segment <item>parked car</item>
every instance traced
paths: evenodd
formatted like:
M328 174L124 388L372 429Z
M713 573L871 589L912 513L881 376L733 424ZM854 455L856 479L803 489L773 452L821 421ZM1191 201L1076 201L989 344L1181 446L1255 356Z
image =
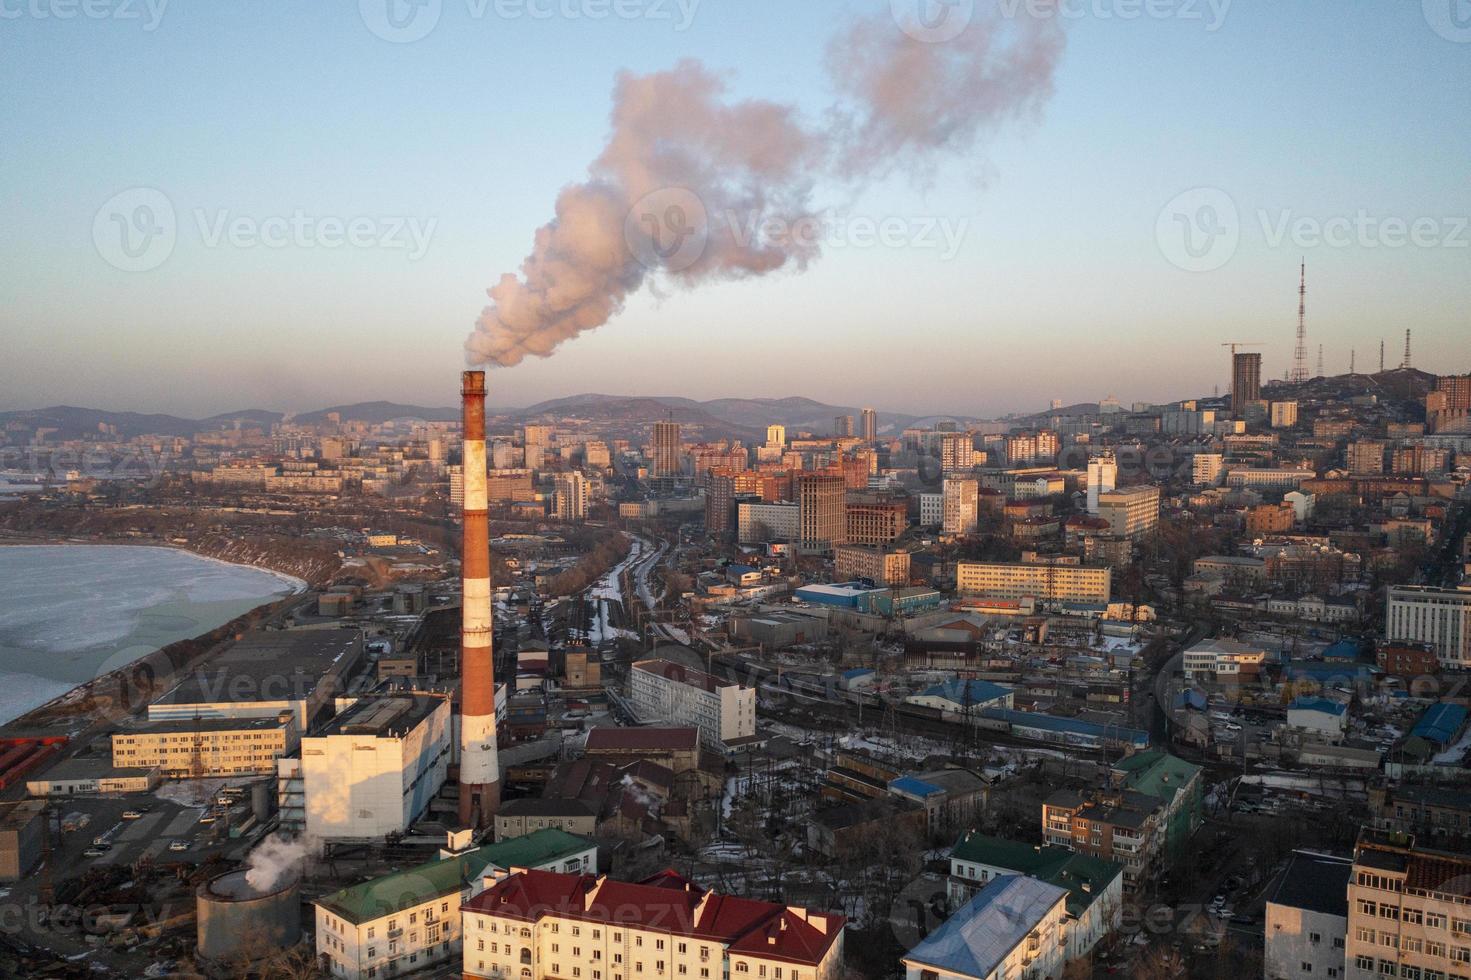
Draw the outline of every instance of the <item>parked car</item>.
M94 858L100 858L105 852L95 847L87 848L83 853L83 857Z
M148 811L137 809L128 809L121 814L123 820L134 820L139 819Z
M170 842L168 846L168 850L175 852L185 851L189 849L190 844L188 841L176 839Z

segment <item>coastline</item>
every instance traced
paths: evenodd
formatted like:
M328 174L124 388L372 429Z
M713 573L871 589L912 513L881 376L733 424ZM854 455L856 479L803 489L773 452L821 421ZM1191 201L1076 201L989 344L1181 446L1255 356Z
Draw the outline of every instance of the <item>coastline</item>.
M9 720L0 723L0 732L49 729L66 720L86 720L100 700L113 704L132 701L129 695L158 694L165 681L171 685L173 675L213 649L220 641L258 623L300 599L310 588L308 581L275 568L228 560L179 543L120 539L92 539L54 535L0 535L0 547L35 547L114 546L180 552L215 564L264 572L280 583L286 591L265 596L260 602L217 626L140 652L138 656L108 671L78 683ZM36 676L27 672L17 671L17 675Z

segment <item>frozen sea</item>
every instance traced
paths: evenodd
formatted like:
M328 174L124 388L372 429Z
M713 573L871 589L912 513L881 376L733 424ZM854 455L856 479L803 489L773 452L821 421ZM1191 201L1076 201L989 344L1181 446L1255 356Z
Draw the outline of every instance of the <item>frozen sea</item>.
M171 643L205 633L258 606L304 588L299 580L258 569L217 561L171 548L136 546L0 546L0 723L10 720L99 675L114 670Z

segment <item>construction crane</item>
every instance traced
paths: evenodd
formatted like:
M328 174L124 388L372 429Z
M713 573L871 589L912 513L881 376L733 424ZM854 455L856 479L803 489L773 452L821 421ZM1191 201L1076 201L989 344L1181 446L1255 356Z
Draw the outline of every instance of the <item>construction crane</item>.
M1261 346L1261 342L1229 342L1220 344L1223 347L1229 347L1234 358L1238 348Z

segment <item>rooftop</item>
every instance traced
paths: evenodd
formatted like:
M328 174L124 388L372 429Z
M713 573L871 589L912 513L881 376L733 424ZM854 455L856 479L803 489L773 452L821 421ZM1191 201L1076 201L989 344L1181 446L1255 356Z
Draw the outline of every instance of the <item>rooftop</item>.
M590 729L586 743L586 752L609 751L639 751L660 752L697 750L699 746L698 728L682 727L626 727L598 726Z
M317 899L316 903L341 918L359 924L420 904L432 898L458 893L490 868L506 871L514 867L529 867L553 862L596 846L594 842L556 829L543 829L530 834L487 845L456 857L441 859L367 881Z
M377 738L402 738L437 710L447 707L447 702L444 698L432 695L419 694L386 697L364 698L337 715L318 737L339 736L369 736Z
M815 967L824 958L846 923L843 917L707 891L670 870L636 883L617 882L604 876L562 874L535 870L517 873L500 881L462 906L468 911L534 923L547 916L593 922L653 927L726 945L730 953L752 955Z
M965 977L989 977L1004 961L1009 953L1043 922L1053 908L1066 900L1066 890L1033 878L1017 875L1003 875L995 878L927 938L903 957L906 964L915 963Z
M209 666L190 671L176 687L157 700L159 704L270 702L306 699L331 672L343 669L361 653L363 638L362 630L337 628L259 631L248 634L209 662Z
M1266 900L1272 904L1343 917L1347 917L1347 890L1354 862L1347 858L1300 850L1293 852L1286 868Z
M724 680L708 673L666 660L651 659L639 661L633 664L633 669L674 681L703 689L710 692L715 692L723 688L740 686L733 682Z

